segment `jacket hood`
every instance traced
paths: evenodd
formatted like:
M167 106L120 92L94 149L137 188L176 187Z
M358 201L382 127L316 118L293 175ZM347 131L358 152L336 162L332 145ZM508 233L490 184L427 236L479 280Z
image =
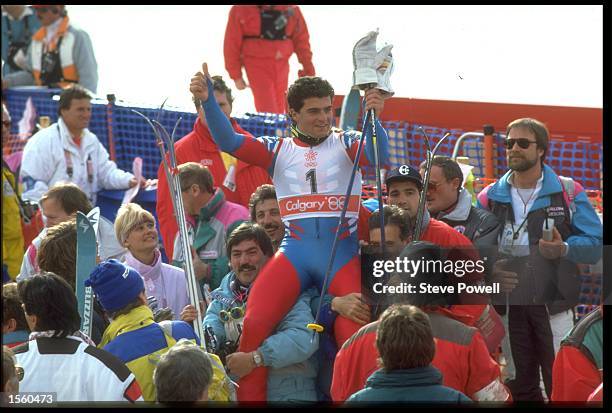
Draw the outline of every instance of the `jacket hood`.
M382 369L375 371L367 380L366 387L406 387L413 386L436 385L442 384L442 374L438 369L430 365L426 367L402 370L395 370L386 372Z

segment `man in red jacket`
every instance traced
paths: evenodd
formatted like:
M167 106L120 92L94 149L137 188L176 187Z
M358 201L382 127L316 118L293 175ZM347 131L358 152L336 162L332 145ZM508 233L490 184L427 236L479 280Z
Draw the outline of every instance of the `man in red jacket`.
M248 207L251 194L262 184L271 183L268 173L262 168L248 164L220 151L213 139L204 117L200 104L196 101L195 105L198 112L198 117L191 132L176 142L175 147L178 165L188 162L198 162L207 167L213 176L213 186L222 188L226 200L235 203ZM173 243L178 229L170 196L163 164L159 163L158 176L157 202L156 211L166 255L170 259L173 255ZM214 94L221 108L230 120L236 132L244 135L251 136L251 134L241 128L235 120L230 117L233 99L230 90L220 76L215 76L213 80Z
M298 6L284 5L235 5L230 9L224 42L225 67L238 89L243 91L247 86L242 74L242 67L244 67L253 93L256 110L260 112L285 113L285 97L288 84L289 60L294 51L303 67L298 73L299 77L315 75L307 25Z
M499 365L490 357L487 347L478 329L468 326L462 322L457 315L442 307L426 307L425 310L429 315L436 346L435 354L432 364L443 373L443 384L465 394L473 400L480 401L509 401L511 396L501 381ZM379 354L375 345L378 320L363 327L344 343L336 357L331 388L331 393L333 401L344 401L352 394L364 388L367 378L379 367L377 361Z

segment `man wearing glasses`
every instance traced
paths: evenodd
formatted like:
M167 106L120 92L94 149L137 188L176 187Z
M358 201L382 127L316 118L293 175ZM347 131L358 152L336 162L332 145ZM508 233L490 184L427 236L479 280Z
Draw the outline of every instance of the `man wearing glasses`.
M257 367L265 366L270 368L268 378L267 401L317 401L316 380L317 373L315 353L319 347L318 336L305 326L314 320L311 308L311 300L316 296L316 290L311 288L303 293L272 334L253 352L235 352L242 332L242 325L250 290L261 270L273 255L272 243L265 230L260 225L248 222L242 224L231 233L227 242L227 252L232 270L222 281L220 287L212 292L213 301L208 308L203 323L208 337L213 337L212 344L217 347L214 352L227 354L225 365L228 372L235 378L240 378L248 374Z
M504 258L495 263L492 276L500 281L501 290L506 292L506 307L508 311L508 331L516 372L516 379L509 384L515 400L543 401L540 385L540 368L548 398L551 394L552 367L558 343L562 337L573 325L573 308L577 303L581 285L576 263L595 264L601 257L602 233L601 223L582 186L569 178L560 177L544 162L548 146L549 133L545 125L536 119L522 118L511 122L507 127L506 154L510 170L497 181L484 189L478 196L478 206L490 210L502 223L499 239L499 254Z
M27 69L7 74L2 81L2 88L18 86L33 85L64 88L73 83L78 83L91 92L96 93L98 81L97 63L90 37L86 32L71 25L64 5L32 5L34 10L42 26L38 31L34 33L28 51L25 65Z
M472 198L470 193L462 187L463 179L463 174L457 162L447 156L436 156L432 162L429 185L426 195L427 207L430 214L436 219L446 223L472 241L476 247L488 247L496 244L499 231L499 222L493 214L485 210L472 206ZM420 166L420 174L424 179L425 167L425 161Z

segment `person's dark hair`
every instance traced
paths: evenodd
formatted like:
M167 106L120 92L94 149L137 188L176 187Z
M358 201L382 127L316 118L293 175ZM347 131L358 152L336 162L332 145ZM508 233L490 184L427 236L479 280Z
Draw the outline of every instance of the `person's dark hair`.
M441 168L444 176L447 181L451 181L456 178L460 179L459 180L459 189L461 189L461 185L463 181L463 173L459 165L456 161L449 157L445 156L435 156L432 161L432 166L437 166ZM425 169L426 165L426 161L423 161L420 165L421 170Z
M118 310L111 312L107 312L108 316L109 316L114 319L121 315L123 315L127 314L136 308L147 304L141 297L139 294L132 302L131 302L125 306ZM146 290L142 290L143 293Z
M410 223L405 212L402 209L395 205L386 205L383 207L384 221L384 225L396 225L400 231L400 238L403 242L408 238L411 232ZM368 220L368 225L369 229L380 228L380 210L377 210L371 214Z
M264 228L257 224L252 222L244 222L234 229L227 240L227 256L231 257L232 248L236 245L246 240L254 240L262 251L265 256L272 257L274 253L272 243L268 235L265 231Z
M213 90L221 93L225 93L230 106L232 106L234 99L232 95L232 90L227 85L221 76L212 76ZM192 100L194 104L196 111L200 109L201 100L192 95Z
M256 189L251 196L249 202L249 208L252 222L255 222L256 218L256 213L255 208L257 204L264 201L268 199L272 199L276 200L276 194L275 187L270 184L263 184Z
M81 319L77 307L77 299L72 287L61 277L53 273L47 272L42 272L19 283L18 288L20 298L24 305L24 310L27 315L35 315L37 319L34 331L41 331L54 330L54 337L65 337L79 330Z
M66 214L70 215L78 211L82 212L85 214L89 213L93 206L85 193L81 189L79 186L71 182L67 183L58 183L48 190L40 199L39 204L48 199L53 199L58 202Z
M77 84L75 84L68 87L62 91L59 98L58 111L58 116L61 116L61 111L70 109L73 100L77 99L87 99L91 100L92 97L89 91L83 87Z
M213 371L212 364L206 352L201 348L185 339L181 339L161 357L154 371L153 378L156 390L156 397L159 402L191 402L198 401L202 395L209 387L213 379Z
M18 291L17 283L13 282L2 285L2 291L3 325L7 323L12 319L15 319L16 323L16 330L29 330L25 317Z
M506 129L506 135L508 136L512 128L524 128L532 132L535 136L537 148L545 150L540 159L542 164L545 159L548 147L550 135L548 129L545 124L535 119L531 118L521 118L513 121L509 123Z
M49 228L45 236L42 240L37 255L37 262L41 270L54 273L66 280L73 289L75 288L76 270L77 229L76 224L76 219L74 218Z
M329 96L333 102L334 93L334 89L328 81L319 77L313 76L306 76L296 80L287 90L287 100L289 109L299 112L303 106L305 100L312 97L323 98Z
M179 172L179 178L182 192L187 191L194 184L199 186L200 190L210 193L214 193L213 182L213 178L211 173L207 167L197 162L187 162L178 166Z
M415 306L409 305L393 305L383 312L379 320L377 331L376 343L380 356L379 362L384 370L388 371L426 367L432 362L435 352L435 344L429 318L422 310Z

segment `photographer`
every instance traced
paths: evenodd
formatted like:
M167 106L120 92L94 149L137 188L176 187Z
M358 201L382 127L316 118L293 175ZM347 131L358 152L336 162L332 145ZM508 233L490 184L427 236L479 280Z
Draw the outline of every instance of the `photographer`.
M317 373L315 352L318 348L318 335L312 340L312 332L305 327L313 320L310 304L315 292L312 288L302 294L294 306L281 322L275 332L263 342L257 350L249 353L236 352L241 334L247 299L250 289L261 270L273 254L272 243L262 226L251 223L243 223L232 232L227 243L227 251L233 271L222 280L221 286L212 292L213 300L207 311L204 324L216 352L223 359L229 373L240 378L260 367L270 367L267 390L267 401L317 401L316 380Z

